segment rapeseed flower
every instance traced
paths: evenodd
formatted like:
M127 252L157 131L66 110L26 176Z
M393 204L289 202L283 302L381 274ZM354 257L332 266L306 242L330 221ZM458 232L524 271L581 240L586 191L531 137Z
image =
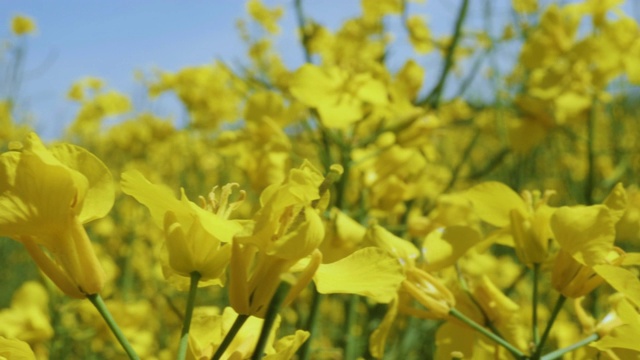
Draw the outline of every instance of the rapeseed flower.
M82 224L106 215L114 202L114 190L111 176L106 166L96 157L84 149L73 145L63 144L46 149L36 134L30 133L23 149L3 153L0 158L0 235L11 237L23 243L42 271L62 290L69 296L80 298L100 292L105 282L105 274L92 247L91 242Z
M543 263L547 257L549 245L553 238L549 222L555 210L548 205L549 198L556 192L546 190L543 194L538 191L524 191L521 197L507 186L498 182L487 182L475 186L465 192L464 196L471 202L478 216L484 221L500 229L492 234L491 238L497 242L513 246L519 259L528 266Z
M202 284L224 284L224 272L231 256L231 241L234 236L243 229L241 224L234 220L229 220L230 213L237 207L239 203L230 203L229 198L233 189L236 185L231 184L225 185L222 189L220 199L216 199L215 189L210 195L209 202L203 201L203 206L199 206L189 200L182 189L180 200L176 199L172 192L163 186L150 183L142 174L133 169L122 174L122 188L125 193L132 196L148 208L155 223L164 229L169 278L172 273L189 279L191 272L198 272L201 276Z
M11 30L14 34L19 36L24 35L30 34L36 31L37 27L35 21L31 17L23 15L15 15L11 20Z

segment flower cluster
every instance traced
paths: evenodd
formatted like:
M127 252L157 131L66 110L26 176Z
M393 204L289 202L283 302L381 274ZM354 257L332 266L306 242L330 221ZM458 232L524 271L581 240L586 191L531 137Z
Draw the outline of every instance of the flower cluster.
M412 14L419 5L399 0L362 0L362 13L332 30L307 16L302 0L293 4L305 63L288 67L276 49L286 8L249 0L246 18L238 22L239 34L247 46L247 64L218 62L180 69L138 74L151 100L173 96L185 107L186 124L138 110L131 98L93 76L78 80L67 92L78 112L59 142L43 141L30 127L11 93L0 101L0 236L15 240L0 241L6 271L0 273L0 359L92 358L197 359L387 358L556 359L570 353L573 359L628 359L639 355L640 310L640 197L635 176L640 170L637 114L630 89L639 79L640 28L617 1L585 1L543 6L534 0L512 1L514 20L497 32L476 30L466 21L473 9L469 0L461 0L452 36L437 38L424 17ZM13 18L8 48L26 46L25 35L36 31L35 21L22 15ZM520 50L513 68L483 67L483 61L508 50ZM492 72L482 94L472 93L480 69ZM440 72L424 65L439 51L443 57ZM398 61L396 47L405 45L412 55ZM401 24L404 33L391 37L389 23ZM463 75L459 92L452 91L453 74Z

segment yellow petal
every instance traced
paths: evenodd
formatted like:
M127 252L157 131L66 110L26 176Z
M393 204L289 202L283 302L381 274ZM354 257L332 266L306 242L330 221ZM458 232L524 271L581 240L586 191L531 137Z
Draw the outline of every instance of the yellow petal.
M594 266L594 270L608 283L616 290L623 294L637 306L640 306L640 281L635 274L628 270L621 267L605 264Z
M156 225L162 228L165 214L169 210L174 211L176 217L180 220L189 221L186 209L169 188L165 186L151 183L138 170L129 170L121 174L121 184L123 192L133 197L148 208Z
M611 210L616 222L621 218L626 210L628 203L628 198L627 193L623 187L622 183L618 183L611 191L603 203L606 206Z
M607 255L612 248L615 237L615 219L610 210L605 205L596 205L587 207L564 207L557 209L551 219L551 227L555 236L557 241L563 250L572 255L578 261L589 266L605 263Z
M368 228L363 241L374 245L387 251L395 256L404 264L412 264L419 257L420 253L416 246L408 241L396 236L381 226L375 224Z
M469 227L463 226L449 226L449 227L437 229L429 234L425 239L422 246L423 252L426 262L424 270L429 271L437 270L452 265L469 249L481 241L482 239L479 233L475 230Z
M324 225L320 216L313 208L305 207L300 215L305 220L293 230L281 237L270 241L266 246L265 250L267 254L286 259L295 260L303 258L307 256L320 245L324 237Z
M396 297L390 302L386 313L382 321L376 330L374 330L370 337L369 351L374 358L378 359L382 359L384 356L386 341L397 315L398 309L398 298Z
M34 360L36 359L35 355L29 346L26 342L15 339L8 339L4 337L0 336L0 359L15 360Z
M286 336L278 340L274 345L275 354L269 354L263 357L264 360L287 360L295 358L295 354L300 347L309 337L310 333L306 331L296 330L295 334L293 335Z
M616 311L618 315L625 323L613 329L610 333L591 345L603 351L614 348L629 349L637 351L640 351L640 343L638 340L640 337L640 315L634 307L626 301L622 300L616 304Z
M366 296L377 302L384 303L390 302L395 296L401 283L404 278L403 269L398 260L382 249L369 247L357 251L343 259L330 264L321 264L314 278L318 292L325 294L330 293L345 293Z
M470 200L477 214L483 221L500 228L507 227L510 223L510 211L514 209L518 211L522 214L527 214L528 212L524 202L520 196L509 187L499 182L486 182L475 186L463 193L464 197Z
M192 272L196 271L200 273L202 281L212 280L220 277L223 273L229 261L230 257L231 246L221 246L221 242L204 229L197 217L186 233L186 234L172 211L168 211L165 216L165 233L170 267L181 275L188 277Z
M336 91L338 91L346 75L344 74L336 67L331 68L324 70L312 64L305 64L296 71L293 75L290 84L290 92L295 98L304 104L311 107L318 107L324 105L332 105L336 103L337 96Z
M88 187L79 217L80 221L84 223L106 216L110 210L114 202L115 192L112 175L104 163L91 153L84 149L70 144L64 144L50 147L51 154L63 164L85 176L88 182Z
M69 219L77 214L80 198L85 195L80 193L86 190L88 186L86 178L81 174L63 165L49 154L42 157L33 152L26 150L22 153L9 152L0 155L0 188L4 189L0 197L0 234L7 236L24 235L45 236L64 232Z

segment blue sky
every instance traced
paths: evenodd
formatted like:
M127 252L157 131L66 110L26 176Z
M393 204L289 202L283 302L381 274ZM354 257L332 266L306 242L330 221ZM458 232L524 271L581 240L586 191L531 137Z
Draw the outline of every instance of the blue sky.
M58 136L75 114L76 106L65 98L67 90L74 81L84 76L96 76L104 79L109 86L133 96L142 92L140 85L134 80L134 70L148 71L155 68L174 71L186 66L208 63L217 58L229 61L243 58L244 48L235 29L235 21L245 15L245 2L238 0L180 1L176 0L98 1L64 0L51 1L29 0L1 0L0 5L0 17L5 25L0 36L9 37L9 19L16 14L25 14L33 17L38 25L38 34L27 39L27 60L25 64L23 86L19 96L24 107L33 113L36 121L36 129L46 137ZM305 0L305 13L334 30L346 19L360 13L360 0ZM424 4L412 4L412 12L424 15L436 35L450 34L460 1L446 0L429 0ZM293 69L302 63L302 54L297 42L292 8L293 0L264 0L268 5L283 4L286 14L282 22L283 29L277 44L288 65ZM469 15L469 27L481 27L482 1L473 0ZM435 77L442 63L436 55L419 60L427 69L428 76ZM509 0L499 0L497 18L507 19ZM398 44L395 50L399 58L411 51L407 44ZM175 104L167 106L177 117Z

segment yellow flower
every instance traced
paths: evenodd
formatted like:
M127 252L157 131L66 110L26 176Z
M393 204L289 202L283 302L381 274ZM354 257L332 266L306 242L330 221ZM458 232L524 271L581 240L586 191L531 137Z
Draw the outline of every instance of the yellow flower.
M8 339L0 336L0 359L15 360L36 360L35 355L26 342L15 339Z
M530 14L536 12L538 9L538 0L512 0L512 6L515 11L522 14Z
M493 235L495 240L514 247L520 260L527 265L544 262L547 256L549 242L553 239L549 223L551 217L555 209L547 205L549 199L555 192L547 190L543 195L538 191L525 191L520 196L504 184L497 182L486 182L473 187L464 193L465 197L470 200L479 217L484 221L501 229Z
M285 305L310 282L321 261L322 256L318 248L324 237L324 225L316 208L327 201L328 194L326 190L321 198L320 189L325 177L306 160L300 168L291 170L287 179L281 184L272 184L263 191L260 197L261 208L254 217L255 224L250 234L246 236L238 236L234 239L231 260L231 287L229 291L231 304L238 313L262 317L284 274L297 262L308 257L309 261L297 283L293 286L285 300Z
M14 34L19 35L24 35L32 33L36 31L36 24L34 20L30 17L23 15L17 15L12 18L11 23L11 30Z
M552 274L552 283L553 287L567 297L574 298L583 297L605 281L594 271L593 266L612 262L611 257L617 257L613 245L615 237L615 223L617 219L610 209L604 205L595 205L587 207L563 207L558 209L551 219L551 227L561 248L556 257ZM621 258L617 259L613 262L619 262Z
M31 133L22 151L9 151L0 156L0 235L11 237L22 242L43 272L62 290L69 296L83 298L87 295L98 293L104 285L105 275L82 224L106 215L114 202L114 190L111 176L105 165L91 153L79 147L63 144L46 149L36 134ZM40 247L46 248L52 256L53 261Z
M384 84L367 73L352 74L336 66L324 68L309 64L305 64L294 73L290 87L291 94L298 100L307 106L317 109L323 124L329 128L336 128L343 129L364 118L366 108L376 105L386 105L388 101L387 89Z
M246 5L248 13L265 29L270 33L274 34L279 32L279 27L277 23L281 17L283 13L282 7L276 7L272 9L267 8L260 0L249 0Z
M194 360L210 359L222 342L226 333L228 333L238 315L231 307L225 308L222 314L218 314L217 309L200 307L195 309L189 336L189 352L186 359ZM255 348L264 320L259 318L250 316L237 333L221 358L226 359L246 359L250 358ZM291 359L297 350L308 337L309 333L305 331L296 330L295 334L284 337L276 341L276 332L280 324L279 315L271 331L263 359L271 360L282 359Z
M433 48L433 43L434 41L431 35L431 33L425 21L422 17L415 15L408 18L405 25L409 31L410 39L411 44L417 52L422 54L430 52Z
M19 338L32 344L37 343L44 343L53 337L54 331L50 323L49 314L49 301L47 291L40 283L33 281L27 281L12 296L10 308L4 309L0 311L0 336L5 336L11 338Z
M192 272L200 273L203 285L222 284L224 272L229 261L231 253L230 240L243 228L238 221L228 220L229 213L237 207L240 203L229 203L228 199L235 184L223 186L220 202L216 200L214 191L210 196L209 208L203 208L188 200L183 189L180 200L176 199L170 190L163 186L150 183L142 174L132 169L122 174L122 188L125 193L131 195L150 210L152 217L157 225L164 229L165 234L169 268L177 275L188 278Z

